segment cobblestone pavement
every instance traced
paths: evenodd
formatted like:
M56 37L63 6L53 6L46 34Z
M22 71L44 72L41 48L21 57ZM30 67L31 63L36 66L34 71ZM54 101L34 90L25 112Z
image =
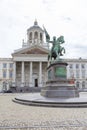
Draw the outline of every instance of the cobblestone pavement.
M27 129L32 130L30 129L35 130L58 130L56 129L61 130L76 130L78 129L81 130L79 129L83 130L87 130L87 120L83 121L85 120L73 120L59 121L33 121L33 120L28 122L16 120L17 121L9 120L3 120L5 121L0 121L0 129L11 129L9 130L13 129L20 130L18 129L22 130L20 129L29 130Z
M8 129L11 130L46 130L87 130L87 108L60 108L46 107L42 107L30 106L22 105L12 102L12 99L21 94L0 94L0 130Z

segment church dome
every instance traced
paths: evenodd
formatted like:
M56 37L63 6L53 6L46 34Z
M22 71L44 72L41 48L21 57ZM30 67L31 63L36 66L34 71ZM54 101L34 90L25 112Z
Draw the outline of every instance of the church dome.
M27 31L34 30L32 29L37 30L40 29L38 30L43 31L41 27L37 25L39 24L38 23L36 19L34 22L34 25L32 26L28 29L27 30Z

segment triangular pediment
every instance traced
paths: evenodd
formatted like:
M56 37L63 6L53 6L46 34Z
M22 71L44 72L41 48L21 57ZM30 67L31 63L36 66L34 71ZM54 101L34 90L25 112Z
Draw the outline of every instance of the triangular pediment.
M24 54L47 54L47 52L39 48L32 48L34 49L30 49L25 52L21 53Z
M44 48L40 46L31 46L33 47L24 48L20 50L15 52L14 54L13 52L13 55L17 54L18 55L23 54L21 55L28 54L48 54L48 49Z

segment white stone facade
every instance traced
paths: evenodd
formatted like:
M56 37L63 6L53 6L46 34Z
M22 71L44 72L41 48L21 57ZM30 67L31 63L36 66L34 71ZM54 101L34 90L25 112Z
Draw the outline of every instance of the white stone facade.
M0 58L0 91L9 89L9 87L13 80L13 62L12 58Z
M47 57L49 52L47 43L44 43L44 32L38 25L37 21L35 21L33 26L28 29L27 32L27 40L26 44L23 40L23 43L22 48L17 50L12 54L12 58L1 58L0 61L0 91L4 90L8 90L11 86L16 87L36 87L40 87L44 86L47 80L47 66L49 65ZM66 59L64 60L68 63L67 70L67 78L70 79L75 79L75 85L81 89L82 88L87 88L87 59L83 59L79 58L81 59Z
M67 59L66 61L69 65L67 67L67 78L71 79L70 78L72 79L73 77L75 80L75 84L78 88L82 89L86 88L84 89L87 89L87 59L83 59L79 58L80 59Z

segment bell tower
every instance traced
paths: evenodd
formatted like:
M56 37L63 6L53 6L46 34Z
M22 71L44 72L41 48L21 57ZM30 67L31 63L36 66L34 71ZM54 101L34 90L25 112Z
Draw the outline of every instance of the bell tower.
M34 25L30 27L27 31L27 42L28 46L37 45L43 45L43 35L44 31L38 26L38 23L36 19L34 22Z
M23 39L22 43L22 47L30 47L36 45L43 47L47 49L48 49L48 47L47 43L44 42L44 31L39 25L38 27L38 23L36 19L34 22L34 25L27 29L27 42L25 43Z

